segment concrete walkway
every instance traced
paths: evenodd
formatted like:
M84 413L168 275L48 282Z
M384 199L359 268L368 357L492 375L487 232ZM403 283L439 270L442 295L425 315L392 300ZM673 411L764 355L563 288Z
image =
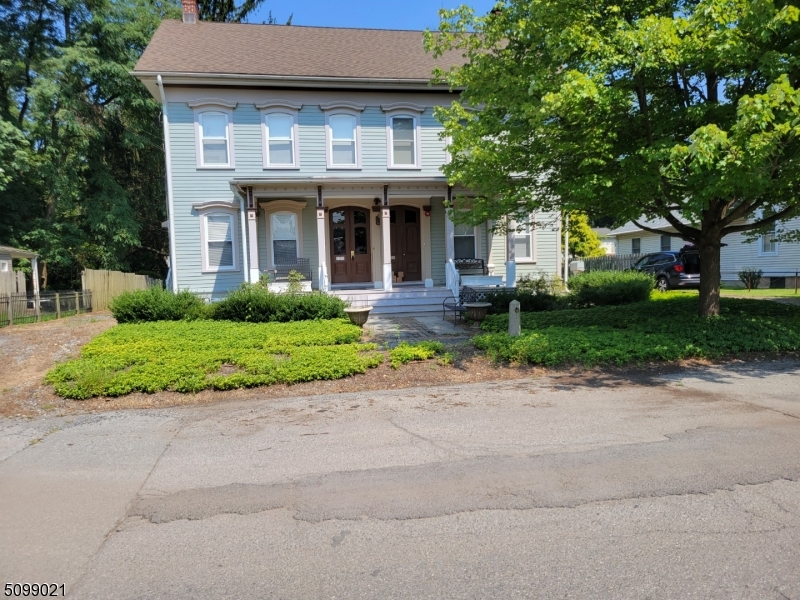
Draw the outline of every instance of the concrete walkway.
M370 316L365 329L368 334L367 341L375 342L382 347L393 348L403 342L411 343L434 340L449 344L458 344L464 342L480 331L476 327L468 328L462 324L454 325L452 321L443 320L440 314L425 316L403 316L393 317L384 315Z

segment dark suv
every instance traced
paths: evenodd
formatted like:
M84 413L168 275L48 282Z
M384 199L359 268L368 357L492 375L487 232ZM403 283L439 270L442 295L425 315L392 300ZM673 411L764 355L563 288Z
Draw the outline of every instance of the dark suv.
M650 273L656 278L656 289L663 291L678 288L699 288L700 274L699 252L692 246L687 246L679 251L666 251L645 255L634 264L633 269L642 272Z

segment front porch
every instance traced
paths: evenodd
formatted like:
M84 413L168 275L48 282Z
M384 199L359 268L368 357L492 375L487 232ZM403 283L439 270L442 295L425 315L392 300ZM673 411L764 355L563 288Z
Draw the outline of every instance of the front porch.
M492 279L491 285L514 283L513 244L495 244L489 225L457 229L448 217L446 209L455 193L464 193L448 186L444 178L404 178L375 180L360 178L313 177L308 179L231 181L231 186L240 198L244 212L242 245L247 281L256 282L264 271L275 271L288 260L307 259L310 263L311 287L338 295L357 305L372 304L378 313L402 308L408 312L433 312L445 296L457 295L462 278L454 261L458 258L476 259L486 266L483 274L469 272L469 277L484 277ZM509 277L493 274L493 255L499 254L498 249L503 251L499 259Z

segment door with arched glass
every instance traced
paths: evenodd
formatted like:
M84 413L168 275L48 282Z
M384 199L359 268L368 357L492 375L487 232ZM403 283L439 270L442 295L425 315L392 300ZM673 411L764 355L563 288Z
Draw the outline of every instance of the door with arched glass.
M342 207L330 210L331 256L331 282L335 284L358 283L372 282L369 225L369 213L368 209L357 207Z

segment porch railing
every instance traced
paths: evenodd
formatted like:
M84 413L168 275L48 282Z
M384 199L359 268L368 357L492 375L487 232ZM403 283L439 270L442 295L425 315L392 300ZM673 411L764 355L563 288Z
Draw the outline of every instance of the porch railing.
M459 298L460 286L460 275L458 269L457 269L453 260L449 259L446 263L446 286L452 293L455 298Z

